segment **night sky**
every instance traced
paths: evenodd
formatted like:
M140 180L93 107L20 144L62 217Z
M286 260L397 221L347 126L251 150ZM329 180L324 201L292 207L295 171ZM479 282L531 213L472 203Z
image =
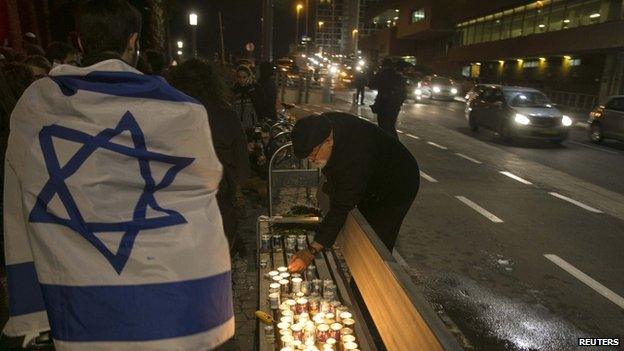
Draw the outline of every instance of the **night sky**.
M243 54L245 42L253 42L256 47L255 57L259 58L261 39L261 28L262 0L177 0L176 11L171 14L170 30L172 41L183 40L185 44L185 49L190 50L190 43L191 37L188 22L188 14L193 10L199 14L198 39L198 51L200 56L212 57L215 52L219 52L219 38L218 11L222 12L224 31L224 38L226 53L236 56ZM274 47L274 58L278 58L287 54L289 44L293 41L295 21L294 8L295 0L275 0Z

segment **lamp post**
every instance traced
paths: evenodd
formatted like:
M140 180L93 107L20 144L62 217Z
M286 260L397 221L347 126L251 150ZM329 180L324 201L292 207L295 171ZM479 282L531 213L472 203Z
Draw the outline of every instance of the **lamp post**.
M192 43L192 50L193 56L197 56L197 35L198 15L193 12L189 14L189 23L191 27Z
M295 47L296 47L299 40L299 18L300 12L303 8L303 6L302 4L298 4L296 7L296 18L295 43Z
M358 29L353 29L352 34L353 44L354 50L354 54L356 58L358 55Z

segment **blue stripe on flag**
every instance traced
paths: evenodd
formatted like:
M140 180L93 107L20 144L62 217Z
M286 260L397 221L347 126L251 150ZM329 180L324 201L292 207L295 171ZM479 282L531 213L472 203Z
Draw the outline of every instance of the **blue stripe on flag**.
M231 280L231 271L206 278L172 283L137 285L95 286L76 286L42 285L53 337L58 340L74 342L105 341L144 341L180 337L207 331L228 321L233 315Z
M110 95L128 97L152 99L179 102L189 102L200 104L198 101L186 95L169 85L162 77L156 76L139 74L132 72L110 71L94 71L84 76L69 75L63 76L49 76L54 82L58 84L64 95L69 96L76 94L78 90L86 90Z
M37 312L45 309L42 292L33 262L25 262L27 263L15 264L6 266L8 282L9 304L10 316L16 316Z

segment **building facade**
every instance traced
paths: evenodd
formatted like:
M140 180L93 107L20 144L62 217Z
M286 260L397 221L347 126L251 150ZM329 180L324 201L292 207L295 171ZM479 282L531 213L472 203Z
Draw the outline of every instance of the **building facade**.
M468 78L485 82L532 86L554 93L568 93L569 99L589 101L584 95L591 96L598 100L610 95L623 93L624 57L624 0L584 0L496 1L474 0L470 2L447 0L430 1L406 0L402 1L384 1L385 7L379 7L371 22L384 23L386 27L361 39L360 46L372 56L414 55L419 65L429 67L433 72L456 76L462 75ZM393 9L398 11L398 20L389 24L383 14Z

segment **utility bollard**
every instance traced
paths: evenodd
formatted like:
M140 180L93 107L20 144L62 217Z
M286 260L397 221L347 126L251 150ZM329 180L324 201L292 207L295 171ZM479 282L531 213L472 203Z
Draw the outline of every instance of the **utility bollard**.
M279 80L281 84L281 101L284 102L285 102L285 84L286 86L285 75L282 73L280 73L279 76Z
M305 85L305 103L307 104L309 103L310 83L311 76L310 73L308 73L306 74Z
M297 104L301 104L302 100L303 91L304 87L304 79L302 75L300 74L298 78L297 91Z

